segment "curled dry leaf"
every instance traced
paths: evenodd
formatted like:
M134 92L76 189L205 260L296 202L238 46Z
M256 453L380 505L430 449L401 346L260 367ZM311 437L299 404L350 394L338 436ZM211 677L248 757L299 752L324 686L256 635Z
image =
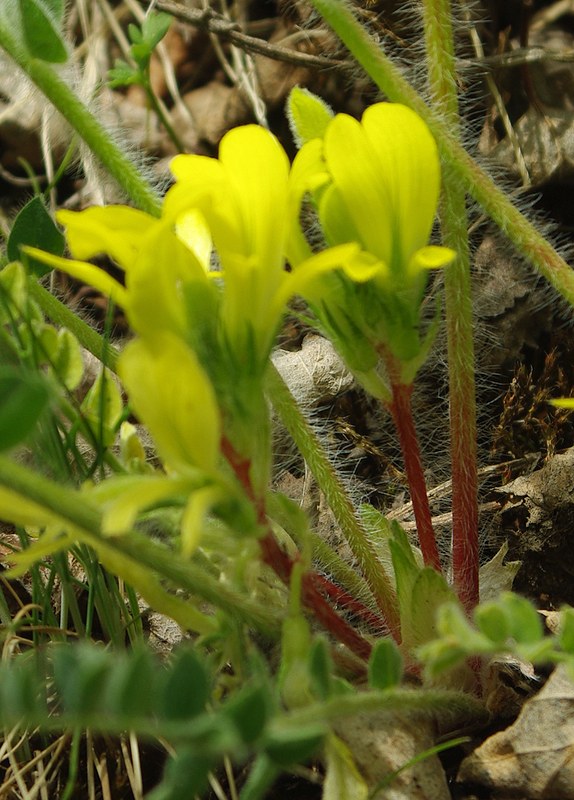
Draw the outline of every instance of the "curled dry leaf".
M457 781L496 790L503 797L523 797L529 800L574 800L574 686L565 667L558 667L539 693L525 704L516 722L505 730L490 737L462 763Z
M432 720L421 715L397 711L358 715L335 726L335 734L349 746L359 773L372 791L379 783L419 754L436 744L436 726ZM451 800L443 768L437 756L433 755L400 772L380 796L388 800Z

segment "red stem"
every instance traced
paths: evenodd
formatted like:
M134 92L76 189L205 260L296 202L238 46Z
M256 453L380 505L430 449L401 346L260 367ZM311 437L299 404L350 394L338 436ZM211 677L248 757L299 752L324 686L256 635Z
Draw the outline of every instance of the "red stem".
M250 462L239 454L227 438L222 437L221 450L256 509L258 521L267 532L260 540L260 545L263 561L270 566L284 583L289 584L294 562L280 547L268 525L263 499L255 496L249 475ZM316 583L319 577L315 572L306 572L302 578L302 602L315 616L320 623L337 639L363 660L368 661L373 646L365 639L344 619L337 614L318 589ZM338 588L331 584L335 592ZM327 584L327 579L322 579Z
M438 572L442 571L431 515L418 438L413 419L411 404L412 384L392 383L392 400L389 407L398 434L407 476L417 529L419 542L425 565L434 567Z
M363 603L335 584L328 579L318 573L314 573L315 585L321 590L334 602L343 607L350 612L357 615L361 620L367 624L379 635L389 632L388 627L384 619L378 614L370 609Z

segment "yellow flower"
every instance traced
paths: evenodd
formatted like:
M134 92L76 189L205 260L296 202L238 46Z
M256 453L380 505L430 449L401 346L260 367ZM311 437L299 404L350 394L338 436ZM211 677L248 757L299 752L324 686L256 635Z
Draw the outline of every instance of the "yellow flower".
M339 246L347 242L359 243L365 263L371 263L370 280L357 280L351 271L328 277L321 283L309 288L307 296L318 318L359 380L372 392L384 398L387 391L378 373L377 363L383 350L392 353L404 366L404 376L412 376L425 357L432 337L432 330L421 342L420 327L420 306L430 269L444 266L454 259L455 253L448 248L428 245L440 193L440 166L436 144L426 125L416 113L401 104L379 103L367 109L360 122L345 114L338 114L323 124L321 136L306 142L296 156L290 177L300 199L306 192L313 199L328 247ZM294 264L308 256L309 246L299 224L299 203L294 203L291 214L294 229L290 242L290 256Z
M352 243L312 256L309 252L305 261L292 274L285 271L285 259L292 230L293 207L304 193L289 178L289 161L278 140L268 131L253 124L231 130L222 138L218 160L190 154L174 157L171 168L177 182L166 195L163 215L179 223L189 209L198 209L209 227L219 259L224 286L222 302L222 324L228 340L238 352L254 348L259 367L266 363L282 313L291 295L304 292L305 286L319 275L338 268L351 269L359 247Z
M415 281L422 270L444 266L453 259L454 253L447 248L427 246L437 208L440 188L440 168L436 144L426 125L416 113L399 104L380 103L367 108L360 123L346 114L338 114L328 123L322 140L314 140L304 145L295 160L294 172L300 170L298 161L303 162L312 189L318 198L319 217L329 244L358 241L364 250L379 260L380 267L378 280L389 288L403 288Z
M209 253L206 241L209 237L203 221L188 214L183 216L181 230L175 229L171 221L164 219L159 220L143 212L123 206L92 207L80 212L59 211L56 218L65 227L68 246L75 260L63 258L32 248L26 248L27 253L54 268L59 269L98 289L124 308L133 329L138 333L149 336L156 330L169 330L184 335L188 325L184 296L185 287L192 283L206 284ZM125 273L125 286L102 269L83 260L108 254ZM196 239L192 242L192 223Z

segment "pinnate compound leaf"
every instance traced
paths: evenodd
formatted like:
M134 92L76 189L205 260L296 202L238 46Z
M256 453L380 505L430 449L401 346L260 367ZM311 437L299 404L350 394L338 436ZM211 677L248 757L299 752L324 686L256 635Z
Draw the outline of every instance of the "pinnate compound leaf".
M48 406L50 398L49 386L39 373L29 372L17 367L3 366L0 370L0 451L10 449L25 439L34 429L42 414Z
M10 260L15 261L19 259L21 246L30 246L38 248L58 256L63 254L65 247L65 239L52 219L40 197L34 197L21 209L13 223L7 242L7 255ZM49 267L33 259L28 259L32 273L40 277L50 271Z
M397 645L390 639L381 639L374 645L368 666L368 675L369 685L374 689L384 690L399 685L403 674L403 660Z
M23 36L26 47L31 56L51 63L65 63L68 58L68 52L60 31L58 29L61 18L53 12L60 9L60 3L54 3L54 0L19 0Z

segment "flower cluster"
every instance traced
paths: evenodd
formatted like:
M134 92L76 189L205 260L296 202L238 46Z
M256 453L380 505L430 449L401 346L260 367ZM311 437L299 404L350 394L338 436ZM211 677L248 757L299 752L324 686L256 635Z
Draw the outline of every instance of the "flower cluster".
M204 475L200 505L203 510L218 497L217 463L222 439L250 465L253 486L263 492L268 477L270 437L262 383L279 324L291 296L305 295L355 373L367 384L378 385L377 365L381 344L408 361L419 354L418 316L428 268L441 266L453 257L451 251L427 245L438 201L439 167L435 143L423 122L406 107L382 103L367 109L361 123L345 115L327 116L322 133L304 144L291 168L283 147L271 133L254 124L234 129L222 139L218 159L194 155L177 155L171 166L175 181L164 199L161 219L125 206L92 207L80 212L59 211L73 261L29 249L31 255L101 290L124 308L136 336L120 356L119 371L137 416L149 427L169 474L163 483L154 477L153 501L175 489L168 481L175 476L180 493L182 476L194 483L197 497L197 475ZM313 200L324 235L326 246L313 253L299 221L304 198ZM130 494L129 513L118 514L119 493L110 493L109 529L125 527L135 510L147 502L143 488ZM86 260L101 254L108 254L125 273L122 283ZM191 498L186 514L197 523L197 502ZM197 536L190 530L186 541L195 543Z

